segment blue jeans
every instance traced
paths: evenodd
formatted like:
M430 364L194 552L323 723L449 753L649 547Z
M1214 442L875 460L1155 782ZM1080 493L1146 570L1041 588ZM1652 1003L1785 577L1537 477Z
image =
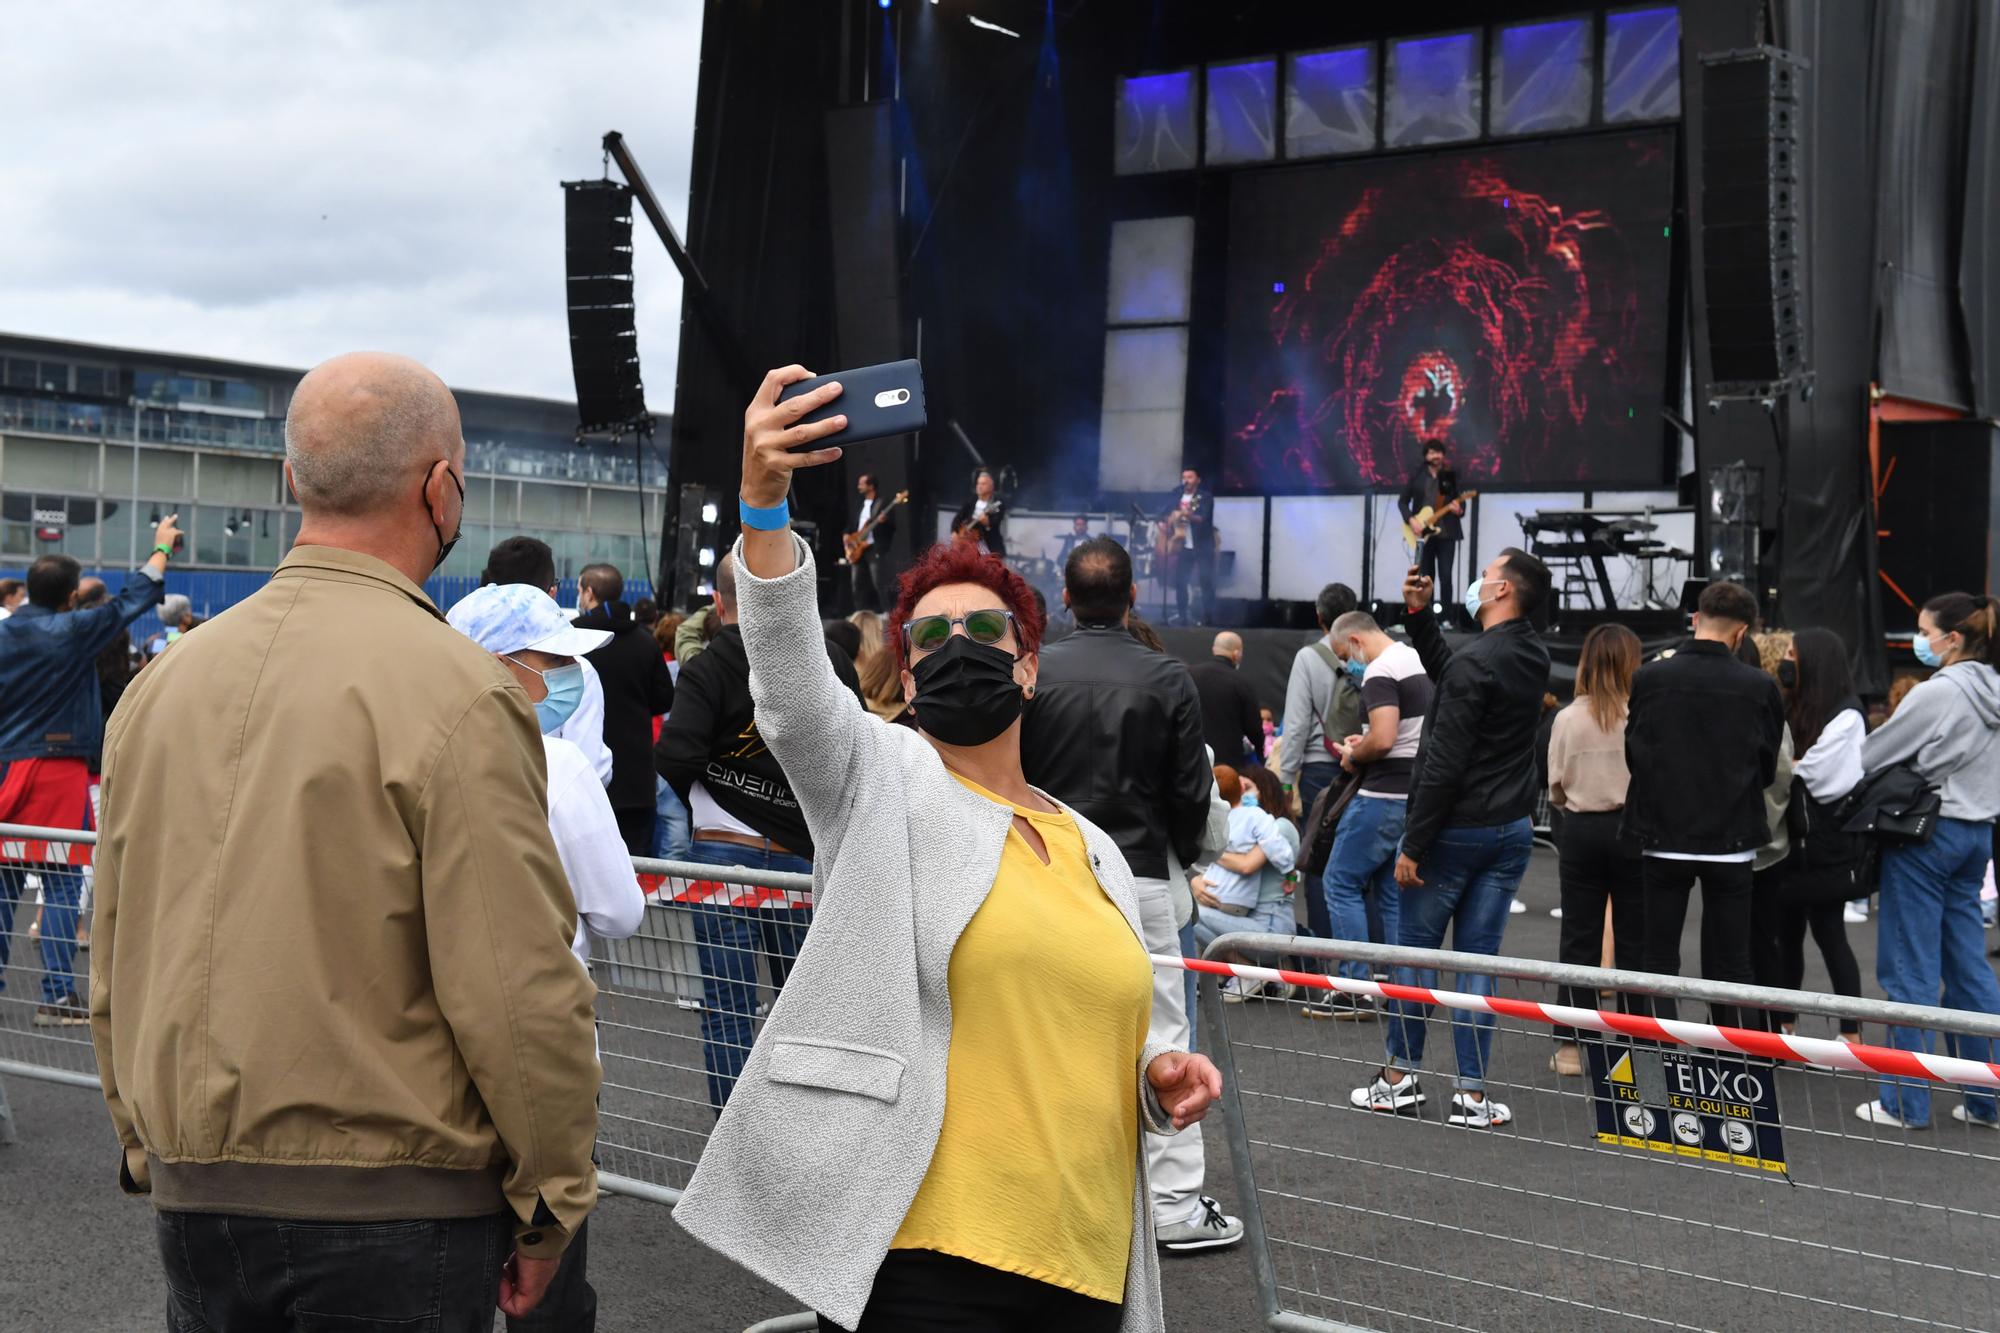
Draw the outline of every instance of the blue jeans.
M43 972L41 983L42 1003L50 1005L64 1004L74 994L82 1002L88 1002L74 972L82 869L65 866L0 863L0 991L4 989L17 909L24 899L28 917L34 914L34 896L26 881L31 874L40 880L42 899L38 944Z
M1512 901L1533 850L1531 824L1525 817L1510 824L1488 827L1448 827L1439 834L1419 872L1423 886L1402 891L1399 941L1404 947L1439 949L1449 926L1455 951L1495 955L1499 950ZM1456 1089L1481 1092L1492 1042L1494 1015L1454 1012L1451 1019L1457 1066ZM1389 1068L1414 1071L1421 1066L1431 1005L1392 1000L1386 1043ZM1435 988L1438 970L1397 967L1393 971L1397 984ZM1495 988L1491 974L1460 974L1455 988L1469 994L1492 995Z
M687 860L691 834L690 816L686 807L665 779L656 777L656 817L653 854L657 859Z
M1393 878L1408 802L1356 794L1342 814L1321 884L1334 938L1392 944L1399 942L1400 891ZM1366 962L1350 961L1339 963L1339 975L1352 980L1368 980L1372 969Z
M1878 922L1878 980L1888 1000L1912 1004L1939 1005L1960 1010L2000 1014L2000 984L1985 957L1979 901L1985 864L1992 854L1991 825L1941 817L1928 843L1887 847L1882 854ZM1923 1080L1884 1079L1879 1097L1884 1107L1913 1126L1930 1123L1931 1084ZM1945 1035L1946 1053L1979 1062L1992 1059L1989 1039ZM1932 1047L1929 1030L1892 1026L1889 1041L1897 1048L1928 1053ZM1966 1113L1988 1123L2000 1115L1993 1093L1965 1092Z
M781 991L811 923L811 911L803 908L740 908L710 903L690 906L704 991L700 1025L711 1108L719 1115L731 1093L752 1046L758 995L758 960L760 953L768 960L774 997ZM807 858L724 843L694 840L686 859L701 864L811 873L812 863Z

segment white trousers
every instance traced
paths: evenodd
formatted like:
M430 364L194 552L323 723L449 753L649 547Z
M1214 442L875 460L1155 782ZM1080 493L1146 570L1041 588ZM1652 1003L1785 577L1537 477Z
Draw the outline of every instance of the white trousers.
M1204 1148L1200 1126L1193 1126L1176 1135L1145 1134L1148 1174L1156 1226L1167 1226L1190 1220L1197 1212L1205 1174ZM1180 1051L1188 1049L1191 1028L1186 1008L1185 975L1181 970L1155 967L1150 1036ZM1136 884L1143 937L1149 953L1178 956L1180 949L1179 933L1174 920L1173 887L1164 879L1136 877Z

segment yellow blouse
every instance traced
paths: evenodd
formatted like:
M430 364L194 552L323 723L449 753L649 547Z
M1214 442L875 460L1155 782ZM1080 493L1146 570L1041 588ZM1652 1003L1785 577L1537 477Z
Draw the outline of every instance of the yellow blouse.
M1139 1126L1137 1077L1150 1015L1152 975L1145 949L1094 877L1083 838L1070 816L1011 807L1040 834L1050 857L1045 865L1016 828L1010 830L993 887L955 946L947 975L953 1020L942 1131L928 1172L891 1248L935 1250L1111 1302L1123 1301L1131 1238ZM1001 805L1009 803L961 777L966 788Z

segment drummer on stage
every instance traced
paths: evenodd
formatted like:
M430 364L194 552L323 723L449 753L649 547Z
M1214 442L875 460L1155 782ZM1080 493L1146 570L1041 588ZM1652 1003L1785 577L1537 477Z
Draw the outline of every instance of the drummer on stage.
M992 554L1005 557L1006 551L1004 532L1003 502L998 498L994 476L988 469L980 468L975 475L975 495L959 509L952 522L951 531L954 537L967 536L974 540L981 540Z

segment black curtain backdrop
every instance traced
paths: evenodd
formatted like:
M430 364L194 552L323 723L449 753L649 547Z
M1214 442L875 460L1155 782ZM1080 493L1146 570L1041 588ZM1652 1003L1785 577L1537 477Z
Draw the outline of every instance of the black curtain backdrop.
M844 6L812 0L710 0L705 9L685 244L715 294L715 306L742 344L752 376L797 361L817 371L834 369L835 328L823 110L839 102L855 55ZM671 486L699 483L712 487L721 513L719 538L734 540L744 410L756 383L739 383L725 366L691 299L684 300L670 463ZM846 498L838 467L800 474L793 491L794 512L819 522L818 561L824 577L837 557ZM662 535L662 560L672 562L676 527L670 521ZM692 604L690 589L675 589L676 605ZM646 165L647 144L631 145L642 166ZM659 244L650 234L636 234L635 245Z
M1996 206L1996 194L2000 194L2000 9L1990 4L1971 6L1971 30L1968 42L1973 62L1969 98L1969 130L1965 162L1966 175L1958 281L1963 296L1971 367L1974 415L1985 417L2000 415L2000 206Z
M1943 405L1969 407L1973 397L1965 322L1960 301L1960 239L1966 220L1966 172L1975 54L1972 38L1976 5L1970 0L1929 0L1922 4L1877 7L1872 33L1878 82L1876 252L1879 286L1879 381L1885 392Z

